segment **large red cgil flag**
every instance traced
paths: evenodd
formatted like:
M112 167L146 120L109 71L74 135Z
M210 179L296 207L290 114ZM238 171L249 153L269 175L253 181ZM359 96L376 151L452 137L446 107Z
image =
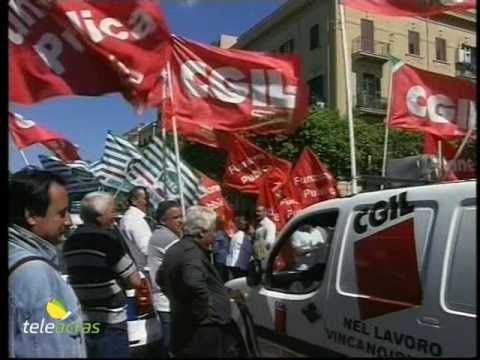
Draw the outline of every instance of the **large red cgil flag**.
M364 12L387 16L394 16L411 17L420 16L427 17L441 14L448 11L453 11L475 9L476 7L476 0L432 0L428 1L412 0L342 0L345 6Z
M423 70L399 62L394 65L392 77L392 92L390 110L387 116L387 123L389 127L410 131L430 134L445 139L449 139L464 136L468 129L476 129L476 85L472 82Z
M165 64L170 54L171 37L162 14L156 2L145 0L100 1L86 0L65 0L59 1L37 0L26 1L12 0L9 3L9 99L14 102L29 105L52 97L72 95L97 96L112 92L121 92L136 105L148 104L150 91L155 87L158 80L158 74Z
M80 159L77 149L72 143L59 134L51 130L37 125L32 120L25 120L20 115L9 112L9 130L16 147L21 150L34 144L39 143L43 145L53 152L60 159L65 162L72 162Z
M216 132L216 136L221 147L227 151L227 157L223 182L225 187L250 195L258 195L264 177L272 168L276 168L286 182L291 166L290 162L276 157L252 143L245 138L234 133Z
M296 55L277 55L258 52L217 48L174 36L170 66L171 72L164 75L164 81L168 82L169 73L172 87L165 86L163 90L173 94L162 105L164 124L167 130L172 130L172 118L175 117L179 133L186 138L213 147L219 147L215 135L215 130L256 133L257 134L287 133L292 132L305 121L308 110L308 88L301 79L300 68L300 57Z

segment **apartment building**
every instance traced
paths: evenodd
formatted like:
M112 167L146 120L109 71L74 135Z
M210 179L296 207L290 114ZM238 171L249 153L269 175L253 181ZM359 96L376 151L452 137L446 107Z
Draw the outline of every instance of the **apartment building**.
M466 78L475 81L476 75L476 18L475 11L457 13L451 12L427 19L419 18L403 18L381 17L373 14L346 8L345 12L348 55L350 59L354 109L359 112L379 115L383 117L386 113L391 66L388 57L394 56L413 66L446 75ZM258 51L267 51L277 53L301 53L303 64L303 78L310 85L311 102L324 103L330 108L339 110L342 115L346 113L345 73L339 8L336 0L289 0L285 4L241 35L232 46L230 40L226 47Z

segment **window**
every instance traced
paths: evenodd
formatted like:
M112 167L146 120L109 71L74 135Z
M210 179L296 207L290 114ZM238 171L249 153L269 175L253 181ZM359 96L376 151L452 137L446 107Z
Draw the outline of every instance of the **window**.
M310 51L319 47L319 26L317 23L310 28Z
M338 210L327 210L305 218L300 218L283 237L279 239L279 246L274 247L273 262L268 264L266 274L266 287L279 291L298 294L311 292L321 285L327 265L332 241L338 216Z
M279 53L285 53L283 54L292 53L294 50L294 39L291 39L281 45L279 49Z
M374 48L374 28L373 21L364 19L361 19L361 49L362 51L373 52Z
M408 33L408 53L414 55L420 55L420 36L418 32L409 30Z
M476 314L476 231L476 207L464 207L461 211L457 232L452 244L449 245L450 249L450 257L448 261L447 281L445 298L447 307L452 310L470 314Z
M435 38L436 56L436 60L447 62L446 49L446 40L442 38L437 38L439 37Z
M314 78L308 82L310 95L310 104L317 104L317 102L323 102L325 101L323 84L323 76L319 76Z

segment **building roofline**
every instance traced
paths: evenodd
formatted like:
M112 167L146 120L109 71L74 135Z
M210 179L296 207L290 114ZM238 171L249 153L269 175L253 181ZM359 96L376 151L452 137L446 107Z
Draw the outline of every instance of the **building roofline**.
M257 35L261 34L294 12L309 4L310 0L287 0L284 4L265 17L248 29L237 38L237 42L234 44L233 48L241 48L243 47L255 39Z

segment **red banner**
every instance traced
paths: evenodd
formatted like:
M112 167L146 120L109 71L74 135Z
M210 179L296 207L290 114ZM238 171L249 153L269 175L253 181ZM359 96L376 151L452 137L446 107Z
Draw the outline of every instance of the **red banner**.
M111 92L126 91L134 103L148 102L148 93L156 86L159 71L165 64L169 56L171 47L171 38L163 17L158 7L153 1L141 0L104 1L82 0L45 1L39 0L25 1L13 0L9 2L9 92L11 101L23 104L31 104L54 96L69 95L96 96Z
M200 177L201 185L205 191L203 195L198 199L198 204L215 210L218 217L224 221L225 225L225 230L229 235L233 235L234 229L234 222L233 224L234 213L228 202L225 199L222 193L222 190L219 183L203 174L202 173Z
M291 165L288 161L278 158L255 145L244 138L235 134L217 132L216 134L219 141L220 146L228 152L224 177L224 186L246 194L255 195L259 193L261 183L265 174L269 172L272 168L277 168L286 182Z
M226 50L204 45L181 38L174 37L171 63L172 97L163 108L166 128L171 131L171 118L175 113L179 133L188 139L218 148L213 130L218 130L267 134L292 131L304 122L308 109L308 89L300 79L300 58L296 55L274 55L265 53L236 50Z
M288 190L297 201L301 204L302 208L326 200L338 197L338 192L335 179L328 169L326 165L322 163L314 152L307 147L302 153L290 174L287 186Z
M37 143L40 143L56 154L56 156L65 162L70 162L81 159L75 146L61 135L48 129L38 126L32 120L25 120L18 114L9 113L9 127L10 133L15 144L18 149L22 149Z
M445 141L433 135L425 134L424 136L423 153L425 154L438 155L438 141L442 141L442 156L447 160L446 175L447 180L468 179L476 178L476 160L462 154L458 159L453 160L457 152L458 147L462 140L461 139L452 141Z
M391 107L387 120L390 127L411 131L431 134L445 139L464 135L467 129L476 128L476 85L468 80L463 80L419 69L404 64L393 72L392 86Z
M432 0L428 1L410 0L343 0L345 5L345 6L353 8L359 11L388 16L404 16L408 17L421 16L431 16L440 14L448 11L465 10L476 8L476 0L448 0L440 1Z

